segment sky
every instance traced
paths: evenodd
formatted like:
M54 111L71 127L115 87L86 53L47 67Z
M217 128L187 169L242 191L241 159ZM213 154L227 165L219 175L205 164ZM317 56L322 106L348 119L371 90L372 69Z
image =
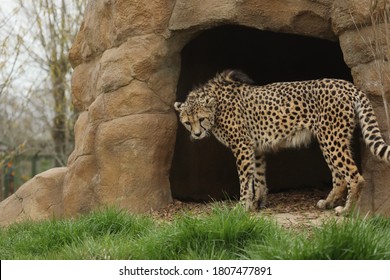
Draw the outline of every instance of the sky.
M12 11L17 5L18 0L0 0L0 7L1 9L6 15L12 12Z

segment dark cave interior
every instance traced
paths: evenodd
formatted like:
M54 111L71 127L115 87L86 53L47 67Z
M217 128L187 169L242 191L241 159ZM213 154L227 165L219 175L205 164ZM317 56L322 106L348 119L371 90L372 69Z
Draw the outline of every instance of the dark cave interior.
M177 88L177 101L184 101L189 91L207 81L217 73L227 69L238 69L248 74L258 85L281 81L307 80L321 78L339 78L352 81L350 70L346 65L338 42L329 41L310 37L264 31L248 27L228 25L214 28L202 32L184 47L181 54L181 71ZM229 149L223 146L213 137L200 141L190 141L188 131L179 123L173 161L170 176L172 194L174 198L185 200L205 201L229 198L233 199L238 197L239 191L239 183L234 158ZM268 188L272 192L306 187L315 188L329 188L331 184L331 175L317 143L314 141L308 148L290 149L267 155L267 171L266 176ZM360 162L358 137L354 138L355 161Z

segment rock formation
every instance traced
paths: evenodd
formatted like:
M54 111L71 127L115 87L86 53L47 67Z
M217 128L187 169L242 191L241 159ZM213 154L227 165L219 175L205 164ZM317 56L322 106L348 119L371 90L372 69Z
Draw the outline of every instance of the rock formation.
M96 0L89 2L82 25L69 55L74 71L72 81L72 95L74 105L80 114L75 126L75 149L69 158L67 167L51 170L38 175L24 185L13 195L0 204L0 224L4 225L24 219L39 219L53 217L74 216L107 205L115 205L133 212L144 212L166 206L172 199L169 177L176 139L177 121L172 105L176 98L177 85L181 69L181 51L186 44L205 30L229 24L250 27L260 30L301 35L339 42L347 65L351 70L354 82L368 93L373 103L384 135L389 135L382 96L390 96L390 85L389 46L382 33L375 30L390 30L389 23L371 24L370 14L381 9L382 0L374 10L365 0L310 0L293 2L285 0L222 0L218 1L170 0L145 1L139 0ZM360 205L364 210L390 215L390 167L377 161L369 153L363 153L362 168L367 182Z

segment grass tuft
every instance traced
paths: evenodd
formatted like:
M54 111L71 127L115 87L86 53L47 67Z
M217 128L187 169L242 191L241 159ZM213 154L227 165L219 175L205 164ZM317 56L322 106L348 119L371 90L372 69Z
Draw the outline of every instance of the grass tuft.
M249 254L251 258L289 260L363 260L390 259L390 220L383 218L378 218L363 219L356 217L351 217L342 221L334 219L330 219L322 224L322 226L312 228L310 232L303 232L298 235L293 236L285 235L269 242L266 246L254 246Z
M366 260L383 259L390 259L390 234L389 230L377 230L384 224L378 224L379 220L366 220L355 217L353 217L341 222L334 220L327 221L321 228L314 229L314 233L312 239L304 243L304 249L301 253L301 259L321 259L344 260L355 260L362 259Z
M137 243L141 246L138 255L135 251L132 257L138 259L236 259L245 254L244 249L247 244L254 242L262 242L278 228L271 220L260 219L252 216L239 207L231 209L223 206L216 206L211 214L207 215L195 216L188 214L180 216L171 224L167 224L157 232L149 236L144 237L145 241Z

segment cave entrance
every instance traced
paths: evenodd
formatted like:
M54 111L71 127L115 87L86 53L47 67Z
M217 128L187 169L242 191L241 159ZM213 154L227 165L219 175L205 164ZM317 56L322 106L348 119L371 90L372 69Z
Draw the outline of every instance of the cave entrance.
M350 70L344 62L339 43L325 40L302 36L261 31L257 29L239 26L223 26L207 30L196 37L183 48L181 55L181 71L177 88L177 101L184 101L189 91L210 79L218 72L228 69L239 69L245 72L258 84L264 84L280 81L304 80L322 78L340 78L352 81ZM173 198L207 201L212 199L237 198L239 194L239 183L234 158L229 149L217 142L214 137L199 141L190 141L188 132L179 124L170 177ZM317 143L313 142L308 148L284 150L276 154L267 155L267 182L270 192L305 187L326 188L331 186L331 175ZM354 151L357 156L359 151Z

